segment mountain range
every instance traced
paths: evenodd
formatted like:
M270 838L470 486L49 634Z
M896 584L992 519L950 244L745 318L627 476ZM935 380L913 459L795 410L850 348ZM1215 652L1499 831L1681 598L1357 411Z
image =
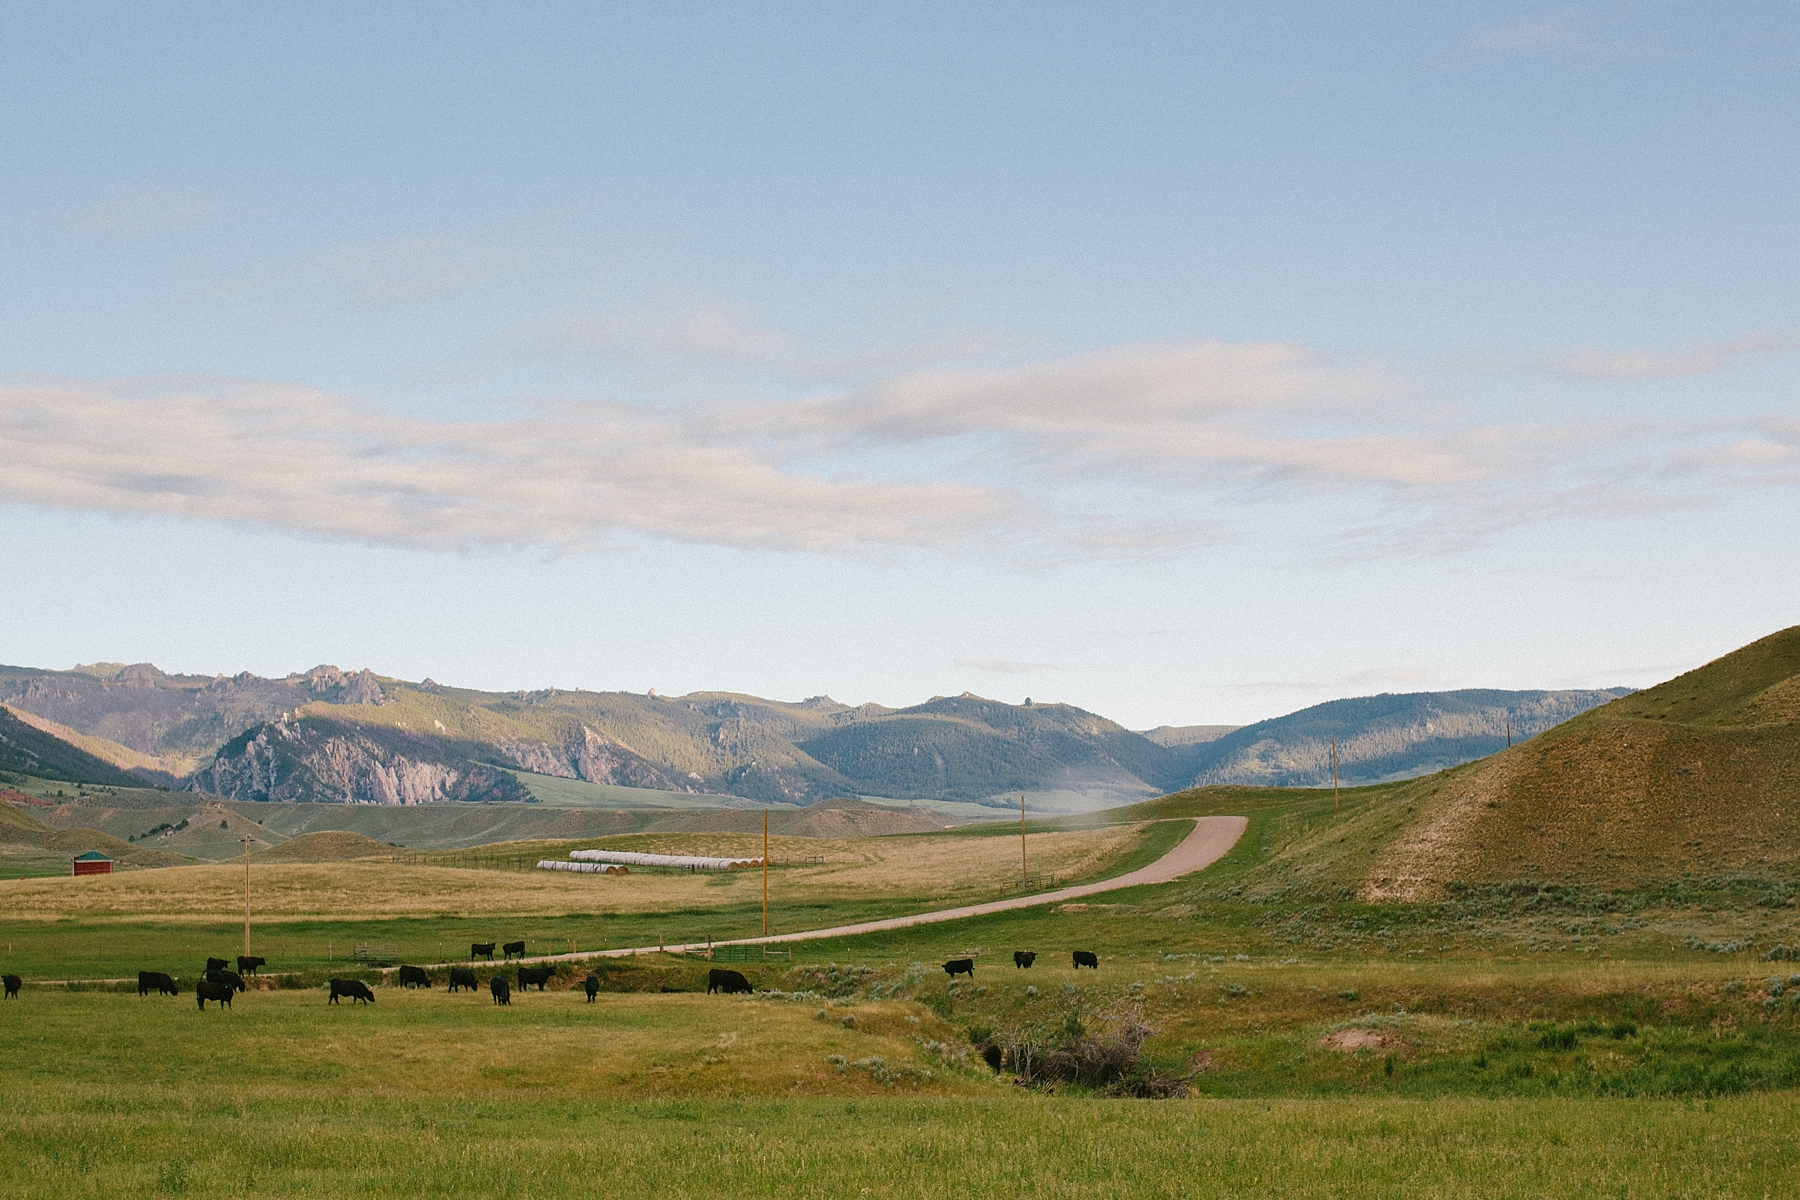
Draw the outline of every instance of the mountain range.
M1622 693L1614 691L1424 693L1337 701L1240 729L1227 726L1164 727L1141 734L1067 704L1007 704L966 693L905 708L843 704L823 695L794 703L713 691L680 696L556 689L495 693L321 667L283 677L169 675L148 664L98 663L63 671L0 666L0 697L17 727L55 738L102 765L138 779L238 800L337 801L412 804L446 800L531 801L553 793L551 779L792 806L852 795L1005 803L1026 792L1037 808L1095 809L1214 781L1315 786L1331 783L1329 739L1336 738L1339 779L1362 782L1420 774L1504 748L1507 724L1518 741Z

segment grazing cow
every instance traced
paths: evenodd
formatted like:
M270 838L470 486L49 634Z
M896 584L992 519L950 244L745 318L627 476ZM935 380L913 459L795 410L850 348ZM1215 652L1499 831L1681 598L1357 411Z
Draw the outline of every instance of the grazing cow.
M480 985L472 969L452 967L450 971L448 991L455 992L462 989L477 990Z
M139 997L147 995L150 991L154 990L163 995L179 995L179 990L171 976L162 972L140 971L138 981Z
M1073 951L1073 969L1078 969L1084 966L1097 970L1098 964L1097 956L1091 951Z
M476 957L484 957L491 962L496 943L473 943L470 949L470 959L471 963Z
M230 1008L235 991L230 985L202 979L196 983L196 996L199 1009L204 1012L206 1001L211 1000Z
M6 999L12 999L18 997L22 984L22 978L15 974L7 974L0 977L0 981L4 986L4 995Z
M538 968L532 968L522 965L517 969L518 981L521 992L534 984L540 991L544 991L546 982L557 974L557 969L554 965Z
M266 958L259 956L237 956L237 967L240 974L255 975L260 967L266 964Z
M508 961L515 955L524 958L526 944L523 940L506 943L502 946L503 956L503 961Z
M428 972L424 969L416 966L401 965L398 971L398 981L401 986L410 988L422 986L428 989L433 985Z
M208 957L206 961L206 965L205 970L210 971L227 969L230 965L228 959Z
M588 1004L595 1002L600 986L600 982L597 975L591 973L583 982L582 987L586 994Z
M959 974L967 974L972 980L974 964L972 958L962 958L947 961L943 965L943 970L953 979Z
M327 1004L337 1004L341 996L350 996L354 1004L359 1001L366 1003L373 1003L376 997L366 984L359 980L334 978L329 981L330 992Z
M714 968L709 971L707 994L721 993L726 994L753 994L752 986L742 974L733 970Z
M240 992L245 991L246 987L238 973L228 970L220 969L218 970L208 970L205 974L206 981L229 985L236 991Z
M1035 960L1035 952L1023 951L1015 951L1012 956L1016 968L1025 969L1031 968Z
M497 974L490 980L489 987L495 1005L510 1005L510 987L507 981L502 975Z

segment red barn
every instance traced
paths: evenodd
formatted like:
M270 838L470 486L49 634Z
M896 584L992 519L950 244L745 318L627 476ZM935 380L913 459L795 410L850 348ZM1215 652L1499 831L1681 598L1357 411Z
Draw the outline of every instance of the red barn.
M72 860L73 876L95 875L112 873L113 860L96 851L90 851Z

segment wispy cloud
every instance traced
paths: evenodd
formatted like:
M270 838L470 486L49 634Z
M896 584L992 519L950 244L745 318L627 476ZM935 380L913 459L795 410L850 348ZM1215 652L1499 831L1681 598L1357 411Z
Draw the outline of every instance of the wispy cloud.
M673 405L546 404L482 420L424 421L304 387L257 381L0 379L0 498L29 504L256 524L309 535L432 548L531 547L570 551L643 536L725 546L854 554L901 547L993 551L1035 561L1166 553L1231 537L1269 537L1258 516L1270 507L1304 519L1338 556L1452 553L1491 532L1521 524L1705 503L1723 489L1800 486L1800 421L1784 413L1704 421L1491 422L1475 412L1422 402L1392 370L1285 342L1132 344L1008 369L898 371L871 385L794 398ZM783 352L793 344L775 333L740 341L748 326L728 322L691 331L698 344L729 354ZM1788 344L1788 334L1759 336L1694 354L1723 363ZM963 666L998 670L1000 660L968 659Z
M1018 675L1058 669L1056 664L985 658L960 657L953 660L956 666L992 674L1009 675Z
M1694 377L1736 367L1766 362L1800 349L1800 327L1760 332L1728 341L1703 342L1671 353L1642 350L1610 350L1589 346L1579 347L1554 355L1548 363L1555 369L1575 378L1636 380Z
M144 184L128 188L92 205L59 214L56 221L65 231L80 235L120 239L127 239L169 232L203 223L215 218L220 208L218 197L210 193L158 184Z
M136 515L165 515L257 525L309 535L439 549L498 547L592 548L632 534L728 546L842 553L897 546L956 547L1006 531L1023 538L1037 532L1042 516L1015 494L956 483L903 483L812 476L780 469L745 449L699 443L675 423L638 410L604 406L567 407L512 421L429 422L374 411L319 391L262 383L195 381L136 385L22 380L0 388L0 497L22 503Z

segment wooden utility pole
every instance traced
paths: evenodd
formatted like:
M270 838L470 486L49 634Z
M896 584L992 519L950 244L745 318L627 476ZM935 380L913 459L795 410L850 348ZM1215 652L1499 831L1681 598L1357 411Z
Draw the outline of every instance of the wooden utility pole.
M768 822L768 811L766 808L763 817L763 889L762 934L767 937L769 931L768 914L768 879L769 857Z
M1028 877L1026 854L1026 830L1025 795L1022 793L1020 803L1021 829L1021 881L1023 887Z
M245 853L245 907L244 930L244 953L245 957L250 957L250 838L246 835L244 839Z
M1506 725L1506 738L1508 750L1512 745L1512 740L1510 726L1510 720L1507 720Z
M1334 815L1341 815L1341 807L1339 799L1339 785L1337 759L1335 744L1335 735L1331 737L1331 763L1334 791Z

